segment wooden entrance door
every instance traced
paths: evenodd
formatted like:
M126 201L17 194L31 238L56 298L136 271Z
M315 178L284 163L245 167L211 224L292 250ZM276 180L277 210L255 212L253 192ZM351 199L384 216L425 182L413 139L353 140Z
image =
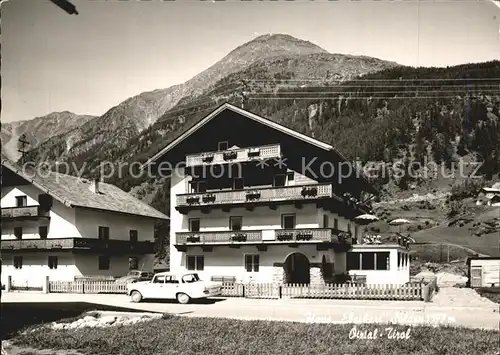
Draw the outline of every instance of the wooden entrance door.
M471 273L470 271L471 279L470 281L472 289L473 288L482 287L482 269L483 268L475 266L477 267L471 267Z

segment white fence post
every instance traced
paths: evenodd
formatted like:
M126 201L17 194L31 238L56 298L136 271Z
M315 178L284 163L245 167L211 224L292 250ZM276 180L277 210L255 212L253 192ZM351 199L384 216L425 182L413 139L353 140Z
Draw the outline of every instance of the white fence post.
M49 293L49 276L45 276L42 287L42 292L46 294Z
M7 282L5 286L5 292L9 292L11 291L12 281L12 277L13 276L9 275L7 277Z

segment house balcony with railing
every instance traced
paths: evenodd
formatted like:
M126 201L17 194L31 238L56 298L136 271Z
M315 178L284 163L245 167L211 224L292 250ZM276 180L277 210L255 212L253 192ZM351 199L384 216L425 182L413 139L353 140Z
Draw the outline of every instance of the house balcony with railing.
M206 152L186 156L186 167L234 163L241 163L253 161L272 159L281 157L281 148L280 144L271 144L273 145L268 145L253 147L230 149L222 151Z
M14 221L27 220L46 219L50 218L49 215L50 210L47 208L42 208L39 206L24 206L22 207L13 207L1 208L2 221Z
M337 244L349 246L353 242L349 233L330 228L301 228L297 229L256 230L222 231L176 232L176 238L175 245L177 249L183 251L189 246L219 246L264 245L283 245L306 244Z
M326 199L334 196L332 184L310 184L306 185L301 185L274 187L254 188L249 188L241 190L224 190L182 194L176 196L176 208L179 210L213 206L222 206L260 204L288 201L301 202L299 201Z
M46 239L25 239L1 240L0 245L2 252L15 251L68 251L79 252L123 253L125 252L141 254L146 254L153 253L154 243L149 241L141 241L133 242L126 240L102 240L95 238L50 238Z

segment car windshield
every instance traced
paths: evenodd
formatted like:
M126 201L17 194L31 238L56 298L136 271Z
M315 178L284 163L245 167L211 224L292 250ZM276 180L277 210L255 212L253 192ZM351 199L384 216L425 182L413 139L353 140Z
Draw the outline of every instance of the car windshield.
M141 275L141 277L148 277L151 275L147 272L142 272Z
M198 274L194 273L192 274L187 274L182 277L182 281L185 283L189 283L193 282L200 281Z
M128 274L128 276L138 276L141 274L137 271L130 271Z

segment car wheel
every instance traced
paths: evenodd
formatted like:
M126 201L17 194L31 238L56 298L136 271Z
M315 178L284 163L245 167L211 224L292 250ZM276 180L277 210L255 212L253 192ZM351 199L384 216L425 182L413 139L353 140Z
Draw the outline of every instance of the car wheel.
M142 298L142 294L138 291L132 291L131 296L131 298L132 302L137 303L141 302Z
M190 299L190 298L187 294L183 293L178 293L176 297L178 302L182 304L186 304L189 303Z

